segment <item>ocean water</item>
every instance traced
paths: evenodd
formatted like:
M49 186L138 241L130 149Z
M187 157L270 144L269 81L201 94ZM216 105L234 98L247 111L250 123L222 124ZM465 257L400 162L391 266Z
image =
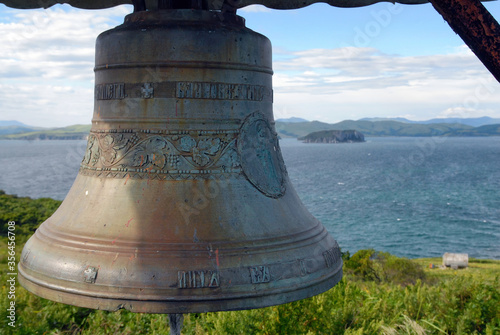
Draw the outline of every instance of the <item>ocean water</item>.
M445 252L469 253L469 257L500 259L500 137L474 138L368 138L366 143L346 144L304 144L292 139L283 139L280 143L290 179L297 192L310 212L322 222L339 243L342 249L354 252L359 249L372 248L411 258L440 256ZM0 188L11 194L35 198L44 197L63 199L69 190L77 173L86 145L86 141L0 141Z
M63 200L73 183L77 174L87 145L86 141L65 141L61 140L41 141L15 141L0 140L0 188L8 194L15 194L19 196L27 196L33 198L48 197Z
M329 145L325 144L301 144L294 140L281 142L281 146L291 180L307 208L322 222L338 241L342 249L352 251L367 248L372 248L411 258L440 256L445 252L468 253L470 257L500 259L500 137L476 138L368 138L366 143Z

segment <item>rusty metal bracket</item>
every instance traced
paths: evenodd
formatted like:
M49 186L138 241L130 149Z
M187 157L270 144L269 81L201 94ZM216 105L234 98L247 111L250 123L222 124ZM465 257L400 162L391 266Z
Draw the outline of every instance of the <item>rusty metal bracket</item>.
M500 82L500 27L497 21L481 3L479 0L430 0L434 8L440 13L450 26L463 40L476 55L497 80Z

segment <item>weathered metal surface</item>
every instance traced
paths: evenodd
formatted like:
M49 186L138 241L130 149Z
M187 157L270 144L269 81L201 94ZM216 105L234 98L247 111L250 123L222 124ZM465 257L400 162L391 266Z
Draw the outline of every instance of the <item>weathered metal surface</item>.
M497 80L500 82L500 27L498 23L495 19L481 3L479 0L431 0L432 5L440 13L450 26L463 40L476 55Z
M74 7L85 9L94 9L107 8L123 4L134 4L135 10L154 10L160 8L188 8L218 10L222 10L230 8L242 8L250 5L257 4L263 5L269 8L278 9L293 9L305 7L315 3L326 3L332 6L341 7L360 7L369 5L380 2L386 2L408 4L418 4L427 3L429 0L400 0L396 1L386 0L190 0L186 1L164 0L60 0L0 0L0 2L10 7L22 9L37 8L47 8L57 4L69 4Z
M183 314L169 314L170 335L181 335L181 329L182 331L184 317Z
M207 11L177 10L168 11L139 12L127 16L124 24L99 36L96 51L95 105L88 145L78 176L67 197L54 215L42 224L24 248L19 266L20 283L33 293L52 300L84 307L111 310L123 308L136 312L180 313L257 308L301 299L327 290L342 278L342 262L338 245L321 224L308 213L290 184L278 144L272 113L271 44L267 38L244 27L244 20L238 16Z

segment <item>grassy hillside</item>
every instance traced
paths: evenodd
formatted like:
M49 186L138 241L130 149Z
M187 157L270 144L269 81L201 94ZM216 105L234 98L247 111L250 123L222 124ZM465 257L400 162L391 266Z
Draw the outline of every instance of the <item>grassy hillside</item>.
M275 126L278 133L281 137L302 137L314 132L328 130L344 130L339 128L335 128L334 125L317 121L313 121L311 122L302 122L290 123L276 122Z
M279 135L284 138L289 137L302 137L314 132L326 130L345 130L354 129L361 132L366 136L491 136L496 135L500 136L500 125L491 125L474 128L474 127L458 123L452 124L443 123L435 124L426 124L408 123L393 121L360 121L347 120L334 124L330 124L316 121L295 123L288 123L276 122L276 129Z
M0 135L5 135L23 133L33 132L36 131L41 130L40 128L36 128L22 125L21 126L17 125L12 125L8 126L1 126L0 129Z
M33 131L0 136L0 139L33 140L75 140L86 139L90 131L91 125L73 125L66 127L60 128L56 128L48 130Z
M411 260L372 250L361 250L353 255L344 252L344 277L341 282L327 292L311 298L283 305L247 311L191 314L185 316L183 334L253 334L259 335L294 334L352 334L500 334L500 261L488 260L470 260L469 268L464 270L430 269L429 263L439 264L441 259L425 259ZM6 235L4 231L0 240L1 296L0 303L1 335L50 334L94 335L147 334L167 335L169 330L166 315L136 314L124 310L108 312L70 306L42 299L28 292L17 284L14 300L8 298L10 287L7 274L8 251ZM16 220L16 254L18 263L24 240L34 229L33 222L42 222L60 203L46 199L40 201L10 196L2 193L0 197L0 226L4 227L9 220ZM15 301L16 328L8 326L8 310L11 301Z
M500 124L495 124L491 125L486 125L471 129L469 129L459 130L455 131L455 136L497 136L500 132Z
M471 118L435 118L423 121L419 121L409 120L405 118L376 118L378 117L372 118L364 118L361 120L374 121L389 121L387 120L397 121L405 123L433 124L440 123L446 123L451 124L458 123L476 127L493 124L500 124L500 118L493 118L486 116L481 117Z

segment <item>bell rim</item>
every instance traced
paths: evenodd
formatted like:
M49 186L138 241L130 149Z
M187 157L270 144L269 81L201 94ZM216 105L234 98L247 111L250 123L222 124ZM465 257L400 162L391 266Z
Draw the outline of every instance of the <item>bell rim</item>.
M220 295L214 296L208 295L195 300L190 296L184 299L177 297L170 297L170 299L161 299L153 300L120 298L98 297L89 294L85 295L47 287L30 280L22 268L22 263L19 264L19 283L28 291L42 298L56 302L84 308L109 311L116 311L123 309L136 313L166 314L177 313L199 313L256 309L289 303L312 297L327 291L339 283L343 278L342 259L338 267L328 275L324 275L312 282L308 280L303 286L299 287L292 285L287 289L282 287L277 288L274 292L258 291L254 294L248 293L225 297Z

